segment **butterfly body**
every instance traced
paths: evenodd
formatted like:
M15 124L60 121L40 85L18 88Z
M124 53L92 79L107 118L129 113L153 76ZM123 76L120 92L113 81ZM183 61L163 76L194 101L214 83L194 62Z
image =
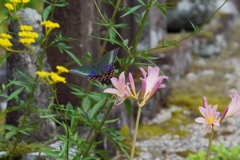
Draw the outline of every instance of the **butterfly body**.
M70 72L70 73L74 73L78 75L87 76L91 79L102 81L106 82L114 76L114 68L113 64L114 62L119 49L120 48L117 48L109 52L104 55L94 64L86 66L83 66L75 69L71 69Z

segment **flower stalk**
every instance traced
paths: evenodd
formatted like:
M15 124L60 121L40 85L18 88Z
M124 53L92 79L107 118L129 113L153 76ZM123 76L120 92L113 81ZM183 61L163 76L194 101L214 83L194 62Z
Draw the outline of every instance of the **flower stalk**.
M210 151L211 146L214 133L214 126L212 125L211 129L212 128L211 130L211 134L210 135L208 147L207 151L206 160L210 159L209 158L209 157L211 150Z
M135 151L135 146L137 137L139 122L141 113L142 107L139 106L138 108L137 119L136 120L134 133L132 145L131 150L131 155L130 160L133 160L134 155Z

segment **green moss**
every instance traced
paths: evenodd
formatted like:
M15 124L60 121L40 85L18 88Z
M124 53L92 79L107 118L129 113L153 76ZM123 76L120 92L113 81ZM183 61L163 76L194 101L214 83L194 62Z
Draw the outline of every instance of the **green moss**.
M191 134L192 133L184 130L181 130L180 128L181 126L189 124L194 122L189 117L184 115L182 112L182 109L180 112L180 110L178 111L174 111L172 114L172 118L162 123L153 125L141 125L139 126L138 135L138 140L150 139L149 138L149 137L153 137L152 138L161 136L165 134L178 135L181 137L181 136L185 136L189 134Z
M122 143L129 147L130 148L126 149L126 152L130 155L131 153L132 139L129 126L127 125L126 125L122 127L120 131L122 132L122 136L124 136L127 138L120 142ZM135 147L135 151L134 153L136 154L134 154L136 157L140 155L138 155L139 149L138 147ZM121 159L125 159L126 157L125 158L121 157L126 155L121 151L121 150L119 147L118 149L120 153L120 155L122 155L119 160Z
M182 157L186 157L191 153L195 153L191 151L184 151L182 152L177 152L176 154Z
M20 158L25 155L32 152L36 152L42 149L45 145L46 144L37 144L33 143L29 144L25 143L18 143L16 147L15 153L13 155L15 158L16 159ZM0 142L0 151L6 151L10 153L11 155L12 157L12 155L11 151L13 147L13 143L9 142L3 143L5 142ZM8 156L4 156L0 157L0 160L4 160L8 158L9 154Z

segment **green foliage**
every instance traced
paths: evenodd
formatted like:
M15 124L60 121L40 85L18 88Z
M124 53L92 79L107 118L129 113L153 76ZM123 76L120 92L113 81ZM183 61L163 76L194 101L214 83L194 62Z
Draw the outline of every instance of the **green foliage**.
M55 84L46 83L42 77L37 75L31 75L18 71L21 79L10 80L7 85L2 84L0 96L6 98L6 102L14 102L15 106L0 112L0 116L16 110L21 110L24 114L18 121L20 126L6 125L1 125L1 140L0 147L8 152L7 155L12 159L33 151L39 151L53 157L58 160L66 160L70 159L77 160L100 159L99 157L91 155L100 155L101 158L108 160L107 155L108 151L97 149L97 145L103 143L103 140L97 141L96 138L100 133L111 142L115 148L121 151L125 158L129 158L129 154L132 147L129 126L124 126L120 131L115 128L108 127L108 124L117 122L120 118L110 119L108 118L114 104L114 98L110 95L103 92L108 86L99 82L90 81L87 91L84 87L71 84L66 84L71 90L70 94L79 98L79 106L73 106L70 101L64 105L59 103L57 96L57 89ZM161 4L154 0L138 0L139 5L131 7L121 7L119 1L107 0L101 0L115 9L111 17L100 10L95 0L94 0L95 6L100 15L95 23L107 28L107 33L105 37L97 37L90 35L91 37L104 41L101 51L104 51L107 42L121 46L127 53L126 57L117 58L120 67L115 74L117 76L123 71L127 72L130 66L135 65L150 65L157 66L154 62L159 57L152 57L149 53L149 51L172 46L175 47L183 40L191 36L191 35L179 40L164 40L158 47L137 53L136 48L139 43L144 26L149 24L148 20L149 12L152 8L158 8L167 18L166 8L169 8L168 4ZM39 120L34 121L28 120L28 115L34 113L42 119L47 118L59 125L65 134L57 135L53 135L63 144L58 148L52 148L44 145L30 144L21 147L20 136L27 136L35 129L39 129ZM28 53L33 54L38 65L39 71L43 68L42 64L45 57L47 48L52 47L57 47L61 53L71 57L73 61L66 64L68 66L74 62L81 66L83 62L87 62L91 63L94 57L89 53L85 53L85 59L79 59L69 50L73 47L68 43L77 39L63 36L61 32L58 33L47 33L42 35L37 40L43 49L42 55L36 57L35 49L28 47L30 51ZM116 24L116 18L118 11L126 11L120 18L127 16L133 15L133 19L140 25L132 41L123 37L116 29L127 29L132 26L124 23ZM40 109L34 106L34 94L39 84L43 82L47 84L52 92L51 101L45 109ZM51 22L56 7L64 7L68 5L67 0L43 0L48 6L43 10L42 14L43 20L50 20ZM141 126L140 129L144 130L144 134L148 134L154 136L158 133L162 132L162 127L156 126ZM129 99L124 102L128 118L132 113L132 105ZM80 125L89 131L86 136L80 138L78 129ZM173 123L179 126L188 120L182 117L180 117L178 113L174 113L178 119L178 123ZM4 91L8 89L12 85L17 86L17 89L9 95L4 94ZM14 14L11 14L0 21L0 25L10 20L15 19ZM183 131L176 130L176 126L172 127L168 127L170 131L182 133L182 135L189 134ZM197 34L204 34L197 26L190 22ZM220 156L225 158L226 150L222 146ZM24 93L29 95L27 100L22 100L20 95ZM231 149L232 157L236 155L239 149ZM90 89L92 85L96 86L100 92L95 92ZM11 53L0 59L1 65ZM49 35L52 34L56 37L49 43ZM30 6L38 2L31 0ZM145 11L139 12L139 8L144 8ZM198 159L204 153L198 153ZM171 121L165 124L171 125Z
M211 147L211 151L212 151L214 156L209 158L211 159L209 160L221 160L219 159L226 160L239 160L240 158L239 151L240 153L240 145L235 147L229 148L225 147L223 143L222 143L218 146L212 145ZM194 154L190 153L186 160L205 160L206 158L206 152L202 150L201 149L198 153Z

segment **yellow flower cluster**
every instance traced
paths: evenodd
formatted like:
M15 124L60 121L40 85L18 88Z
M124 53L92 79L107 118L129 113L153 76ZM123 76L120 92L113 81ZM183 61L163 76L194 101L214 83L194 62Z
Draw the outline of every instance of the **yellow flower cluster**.
M45 26L46 34L49 34L52 29L56 28L60 28L60 25L57 23L52 22L48 20L49 21L43 21L42 24L43 25Z
M22 0L22 3L27 3L31 0Z
M35 38L39 37L37 36L39 35L35 32L30 32L33 30L32 26L21 25L20 27L21 28L19 29L23 31L18 33L18 34L21 38L20 37L19 42L23 43L24 44L30 44L35 42Z
M58 74L65 72L68 73L69 71L69 70L62 66L58 66L56 67L58 70Z
M10 47L13 46L9 39L13 38L12 37L11 35L5 33L1 33L0 36L0 45L3 46L7 51L9 46Z
M31 0L10 0L10 2L15 3L27 3Z
M22 25L20 26L20 30L25 31L32 31L33 29L33 27L32 26Z
M37 74L41 77L42 81L46 84L54 84L60 82L66 83L66 78L59 76L59 74L65 72L69 72L68 69L64 68L66 67L60 66L55 67L58 69L58 73L53 72L49 73L44 71L37 71L36 74Z
M10 2L15 3L21 3L21 0L10 0Z
M58 28L61 26L57 23L52 22L49 20L47 21L43 21L42 24L43 25L48 28Z
M8 3L4 4L7 9L10 10L14 10L14 8L12 4Z
M5 6L9 11L10 13L10 10L14 10L14 8L16 12L16 8L18 7L16 7L18 3L27 3L31 0L11 0L9 1L13 3L14 4L8 3L4 4Z

